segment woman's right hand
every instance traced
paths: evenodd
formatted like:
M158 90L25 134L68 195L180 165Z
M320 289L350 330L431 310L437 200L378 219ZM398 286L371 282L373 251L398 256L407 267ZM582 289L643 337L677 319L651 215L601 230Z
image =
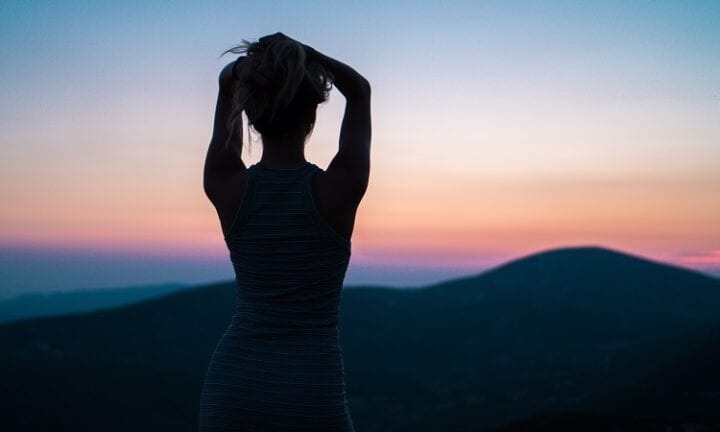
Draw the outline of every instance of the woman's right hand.
M236 60L229 63L222 69L219 78L221 85L229 87L236 81L242 83L253 79L254 74L253 59L248 56L239 56Z
M285 35L281 32L275 32L277 33L267 35L259 38L258 41L259 42L263 45L269 44L271 42L275 40L291 40L291 38Z
M276 33L264 36L258 39L258 42L263 46L275 41L280 41L282 40L295 42L299 44L305 49L307 60L316 60L317 56L316 55L317 52L311 47L296 40L280 32L276 32Z

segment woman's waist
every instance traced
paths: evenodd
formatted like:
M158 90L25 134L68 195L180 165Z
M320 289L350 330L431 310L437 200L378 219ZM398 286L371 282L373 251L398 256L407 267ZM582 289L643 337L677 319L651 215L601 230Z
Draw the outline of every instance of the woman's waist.
M232 317L231 326L235 327L238 332L247 335L284 338L289 339L295 338L301 340L314 340L336 342L338 337L338 319L336 315L305 315L300 313L296 314L284 314L277 312L260 312L237 308Z
M339 319L339 303L332 301L317 302L277 301L267 301L261 302L238 298L235 310L234 315L240 318L245 318L259 321L265 323L271 322L282 323L295 323L299 325L332 326L336 326Z

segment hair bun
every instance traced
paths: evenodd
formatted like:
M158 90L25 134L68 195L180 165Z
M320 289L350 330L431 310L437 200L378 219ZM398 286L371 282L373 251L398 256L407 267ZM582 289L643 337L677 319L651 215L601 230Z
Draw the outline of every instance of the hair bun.
M243 43L226 51L246 55L251 59L251 67L241 82L238 82L233 100L233 108L228 123L231 130L236 124L236 119L244 110L250 124L263 135L275 135L290 130L304 129L311 130L314 124L316 107L327 100L334 78L320 63L307 61L307 54L301 43L291 39L268 39L251 43L243 39ZM239 89L244 86L244 91Z

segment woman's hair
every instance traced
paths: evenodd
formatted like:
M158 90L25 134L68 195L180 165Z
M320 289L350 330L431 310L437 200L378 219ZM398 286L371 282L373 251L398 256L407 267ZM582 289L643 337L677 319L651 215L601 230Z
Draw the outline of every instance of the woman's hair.
M326 101L333 84L334 76L318 62L306 61L306 52L301 44L293 40L275 40L264 43L242 40L241 44L227 50L220 55L230 53L252 56L254 61L252 63L268 82L261 82L254 80L242 82L235 80L233 91L232 106L227 125L230 132L226 146L238 126L240 127L240 140L242 144L242 113L244 110L248 120L248 142L250 137L250 126L263 136L280 136L291 133L303 133L305 137L313 131L317 106Z

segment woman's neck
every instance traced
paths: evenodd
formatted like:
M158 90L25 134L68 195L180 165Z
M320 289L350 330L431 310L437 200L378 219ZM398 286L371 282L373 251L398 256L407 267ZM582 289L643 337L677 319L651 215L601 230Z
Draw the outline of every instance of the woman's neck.
M282 169L295 168L307 163L304 153L304 141L293 143L285 141L282 142L271 139L263 138L263 151L260 163L269 168L275 168Z

